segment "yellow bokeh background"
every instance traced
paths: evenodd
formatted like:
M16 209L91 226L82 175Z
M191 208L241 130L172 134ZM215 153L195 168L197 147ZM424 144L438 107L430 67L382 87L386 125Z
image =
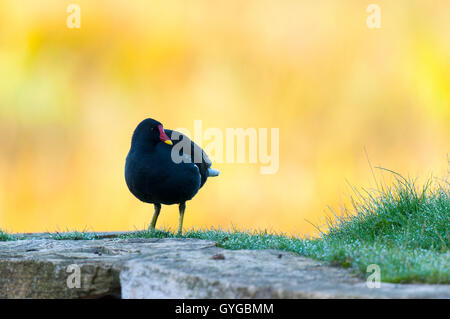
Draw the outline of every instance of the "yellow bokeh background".
M140 120L149 117L157 118L168 128L184 127L192 131L194 120L202 119L204 128L280 128L280 164L275 175L261 175L257 164L214 164L221 172L220 177L209 180L187 207L185 227L236 227L242 229L267 229L301 235L314 234L314 228L306 220L320 224L328 205L337 209L348 200L346 180L357 186L370 185L371 173L365 153L365 148L372 163L406 174L423 177L445 173L450 142L450 1L415 0L375 1L381 8L381 29L369 29L366 24L368 2L357 0L335 1L265 0L121 1L1 0L0 9L0 228L14 232L29 232L82 229L108 231L141 229L147 226L153 210L151 206L140 202L130 194L124 181L124 163L133 130ZM81 9L81 29L71 29L66 26L67 5L77 3ZM177 206L165 206L157 224L175 229L178 219Z

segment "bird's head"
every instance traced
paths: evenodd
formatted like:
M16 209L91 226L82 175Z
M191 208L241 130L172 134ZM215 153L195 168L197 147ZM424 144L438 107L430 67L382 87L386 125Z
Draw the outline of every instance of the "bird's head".
M146 144L150 144L154 145L160 142L165 143L169 145L174 145L170 139L165 132L162 124L156 120L148 118L144 120L138 125L133 134L132 143Z

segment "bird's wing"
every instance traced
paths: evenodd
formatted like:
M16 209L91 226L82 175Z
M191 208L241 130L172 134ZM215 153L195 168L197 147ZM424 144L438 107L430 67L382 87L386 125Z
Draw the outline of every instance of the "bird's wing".
M211 166L212 163L207 154L202 150L200 146L199 146L191 140L185 135L179 132L167 129L165 129L165 132L172 141L174 145L175 145L181 142L188 144L190 141L190 147L182 147L183 156L189 156L196 165L198 166L201 177L201 182L200 186L201 188L206 181L208 176L208 170Z

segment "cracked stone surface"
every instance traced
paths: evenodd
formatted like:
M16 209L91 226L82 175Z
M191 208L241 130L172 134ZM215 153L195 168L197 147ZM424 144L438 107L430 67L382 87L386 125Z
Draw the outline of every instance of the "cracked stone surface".
M272 250L227 250L216 247L215 242L192 239L118 239L116 234L106 234L99 240L58 240L48 239L42 235L19 241L0 242L0 298L95 298L114 295L124 298L450 298L450 285L404 284L381 283L381 288L368 288L364 279L352 274L349 270L328 266L314 260L289 253ZM68 288L67 282L74 273L68 270L68 265L78 264L80 271L80 288Z

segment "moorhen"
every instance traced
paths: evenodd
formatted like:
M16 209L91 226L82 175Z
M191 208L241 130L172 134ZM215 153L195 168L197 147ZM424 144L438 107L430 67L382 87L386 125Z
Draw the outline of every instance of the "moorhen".
M126 159L125 170L125 177L128 188L135 197L144 202L154 204L154 214L148 230L154 230L161 208L161 204L169 205L174 204L179 204L179 222L178 233L181 234L185 208L185 202L193 198L209 177L218 176L220 171L211 169L211 161L203 150L186 136L176 131L164 129L162 123L149 118L142 121L137 127L133 133L130 150Z

